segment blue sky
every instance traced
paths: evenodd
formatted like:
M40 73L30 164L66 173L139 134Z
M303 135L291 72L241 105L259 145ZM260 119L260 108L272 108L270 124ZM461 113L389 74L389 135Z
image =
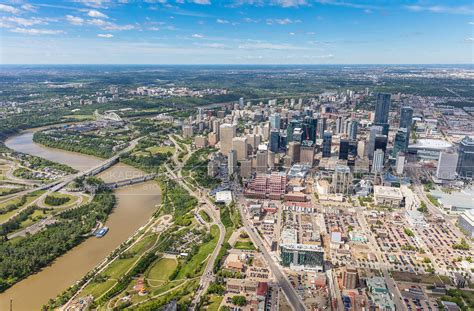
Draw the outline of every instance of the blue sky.
M474 3L469 0L442 1L430 0L374 0L231 0L227 1L205 0L79 0L62 1L42 0L0 0L0 63L5 64L357 64L474 63Z

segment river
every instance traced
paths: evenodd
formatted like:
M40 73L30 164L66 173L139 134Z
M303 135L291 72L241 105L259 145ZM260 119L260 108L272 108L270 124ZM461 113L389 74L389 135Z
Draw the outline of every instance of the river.
M0 295L0 310L9 310L10 299L13 299L13 311L25 311L38 310L46 303L81 278L89 271L101 262L117 247L124 241L137 229L146 223L160 202L160 189L154 181L149 182L121 188L115 191L118 202L106 223L110 230L102 239L91 237L54 261L51 265L21 281ZM45 147L32 141L34 131L25 131L19 135L9 138L4 144L14 150L42 157L49 160L65 164L79 170L84 170L99 164L102 160L95 157ZM119 163L99 175L105 182L116 181L143 174L144 173L130 166Z

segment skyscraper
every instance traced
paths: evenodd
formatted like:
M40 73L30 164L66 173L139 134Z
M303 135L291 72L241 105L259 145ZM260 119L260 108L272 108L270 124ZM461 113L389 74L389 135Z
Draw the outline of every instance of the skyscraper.
M401 108L400 121L399 127L408 129L408 132L410 132L412 124L413 118L413 108L409 106L404 106Z
M384 165L384 160L385 154L383 150L379 149L376 149L374 153L372 167L372 173L378 173L382 172Z
M237 165L237 152L234 150L230 150L228 154L228 173L229 175L233 175L236 171Z
M375 116L374 123L379 124L388 124L388 120L390 108L391 100L391 94L385 93L379 93L376 95L376 99Z
M237 156L237 160L239 161L246 160L247 158L248 152L248 148L247 137L234 137L232 140L232 149L236 150Z
M452 152L440 152L439 156L437 169L436 173L436 177L439 179L452 180L456 178L456 171L458 159L458 155L456 152L450 151Z
M288 155L293 163L298 162L300 161L301 143L293 141L288 144Z
M349 131L349 139L353 140L357 140L358 127L359 123L357 120L352 120L350 124Z
M408 148L408 136L409 134L407 128L399 128L397 132L395 138L393 147L392 152L392 157L396 158L397 154L397 153L401 152L406 153Z
M459 155L457 165L457 171L458 175L464 178L474 178L474 139L470 137L466 136L460 143L458 153Z
M314 161L315 147L315 145L313 141L309 140L303 140L301 147L300 156L300 163L310 164L312 166Z
M221 145L220 150L223 155L227 155L230 151L232 148L232 139L237 136L236 135L236 126L231 124L225 123L227 124L224 124L220 125L220 141Z
M239 108L242 109L244 108L244 98L242 97L240 98L239 99Z
M349 144L349 140L347 139L342 139L340 140L339 149L339 159L347 160L348 158Z
M327 126L326 122L326 118L324 117L318 117L317 122L317 137L321 139L322 138L323 138L325 130L326 130Z
M331 157L331 153L332 137L332 133L328 131L325 131L323 134L322 154L322 157Z
M269 117L270 125L270 129L278 129L278 131L281 127L281 118L280 114L276 113L274 113Z
M375 150L375 144L376 136L381 134L382 132L382 128L381 126L373 125L370 130L369 141L367 145L366 152L366 154L370 160L371 159L373 158L373 154Z
M267 172L268 158L268 151L265 149L259 147L259 150L257 151L256 158L256 169L257 173L265 173Z
M279 152L280 140L279 130L275 129L272 129L270 133L269 146L271 151L275 153Z

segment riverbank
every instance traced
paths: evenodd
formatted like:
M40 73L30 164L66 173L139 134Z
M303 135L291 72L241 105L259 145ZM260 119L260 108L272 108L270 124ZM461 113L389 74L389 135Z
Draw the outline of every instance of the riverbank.
M117 205L105 223L110 229L109 233L101 239L89 238L83 242L55 260L51 265L21 281L0 295L0 310L8 310L10 299L13 299L14 310L37 310L51 298L55 297L68 287L72 285L101 262L117 247L123 242L137 229L147 222L152 215L160 201L160 190L155 182L151 181L146 183L119 189L115 193L117 200ZM13 150L42 157L49 160L68 165L78 170L84 170L92 167L100 163L101 159L71 152L45 147L34 143L32 139L35 130L29 130L6 140L6 146ZM117 181L124 176L138 176L144 173L127 165L119 164L99 174L105 181Z

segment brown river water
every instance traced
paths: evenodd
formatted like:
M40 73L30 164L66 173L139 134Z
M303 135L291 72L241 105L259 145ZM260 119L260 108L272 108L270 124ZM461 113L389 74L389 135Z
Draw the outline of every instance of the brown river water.
M0 295L0 310L9 310L10 299L13 299L13 311L26 311L39 310L49 299L54 297L83 277L89 271L105 259L109 254L132 234L136 229L145 224L160 202L160 190L154 181L143 183L121 188L115 191L118 203L110 215L106 223L110 231L102 238L91 237L62 256L56 259L53 263L36 274L32 275L16 284ZM19 135L9 138L5 143L10 149L34 155L53 161L65 164L79 170L84 170L95 166L104 160L94 157L45 147L32 141L34 131L25 131ZM138 176L144 173L130 166L119 163L98 175L106 182L116 181Z

